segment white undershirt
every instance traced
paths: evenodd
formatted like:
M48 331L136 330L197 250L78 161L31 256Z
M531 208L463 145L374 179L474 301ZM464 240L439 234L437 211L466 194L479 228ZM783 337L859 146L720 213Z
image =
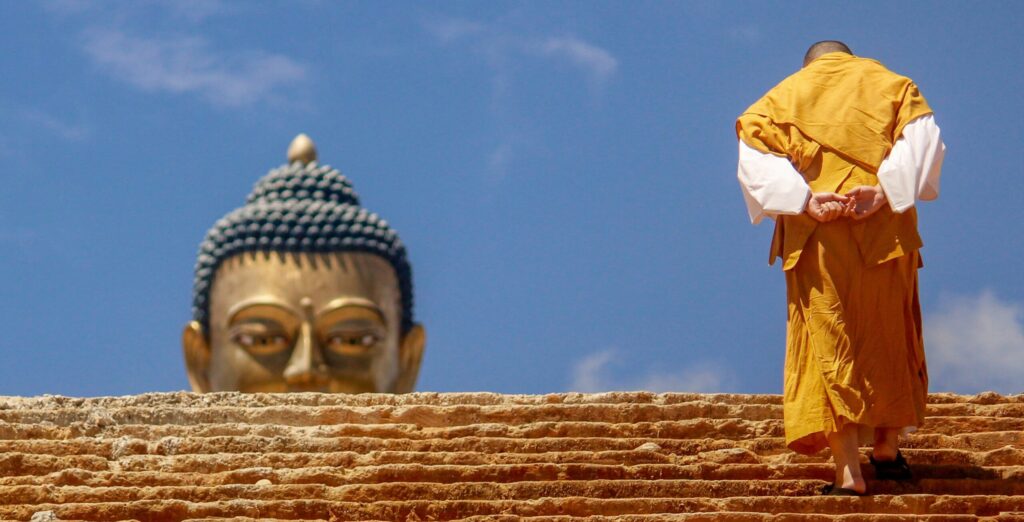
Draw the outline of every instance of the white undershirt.
M878 169L879 182L893 211L901 213L914 206L916 200L935 200L939 194L939 184L945 149L940 132L932 114L914 119L904 127L902 134ZM803 212L812 192L805 180L785 157L764 153L747 145L740 139L737 174L752 223L757 225L765 217L774 218L779 215L796 215Z

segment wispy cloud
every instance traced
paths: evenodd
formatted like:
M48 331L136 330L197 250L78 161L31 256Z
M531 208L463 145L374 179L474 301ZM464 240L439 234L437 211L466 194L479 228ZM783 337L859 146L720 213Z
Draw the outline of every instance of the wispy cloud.
M441 19L432 19L423 23L424 28L440 42L444 44L448 44L468 36L482 33L486 31L486 26L480 23L462 19L452 18L445 18Z
M116 78L145 91L195 94L216 105L230 107L242 106L273 99L283 86L303 81L307 73L305 66L283 55L254 51L230 53L217 50L201 37L187 37L162 39L137 37L115 29L92 29L85 33L85 52L102 69Z
M222 0L144 0L128 3L105 0L46 0L43 5L51 14L80 27L78 40L85 55L102 71L127 84L143 91L193 95L219 107L242 107L260 102L284 100L282 89L303 83L308 75L307 67L299 61L284 55L249 47L233 47L199 36L201 24L209 19L245 11L247 4L226 2ZM290 103L302 105L294 96L287 99ZM49 125L55 132L57 125Z
M157 9L168 16L192 22L200 22L212 17L229 13L235 10L240 4L229 4L222 0L139 0L129 3L106 0L46 0L41 3L46 10L53 14L61 16L75 16L87 13L99 14L108 18L120 15L136 15L140 13Z
M603 80L615 73L618 66L618 60L606 50L574 37L560 37L556 38L548 38L538 47L542 53L549 56L562 58L590 73L596 78Z
M613 350L605 350L587 355L575 363L571 371L571 381L569 387L570 391L588 392L605 391L609 379L607 373L606 367L612 359L614 354Z
M44 0L41 4L45 9L51 13L62 16L68 16L81 14L96 8L96 3L83 0Z
M1004 393L1024 393L1024 304L1003 300L987 289L976 296L952 296L942 299L937 311L925 316L925 345L931 383L930 388L937 391L949 391L972 393L989 390Z
M229 13L233 10L232 6L222 0L151 0L151 2L164 8L172 15L193 22L200 22L213 17L223 15Z
M722 392L731 387L731 377L729 373L706 362L700 362L690 366L671 370L653 371L636 376L626 376L614 374L614 367L619 358L615 350L609 349L590 354L578 360L571 369L569 390L589 393L607 391L617 391L642 390L656 392Z
M492 181L505 179L516 159L516 155L536 141L523 129L530 126L514 109L516 104L516 81L525 65L536 63L549 63L580 72L586 78L592 101L600 98L605 85L617 73L619 62L611 52L595 44L571 35L532 35L509 29L500 24L490 24L461 18L435 17L422 21L423 28L437 43L467 52L481 60L490 69L491 101L498 144L483 160L487 177Z
M500 180L507 176L513 153L513 146L511 141L506 140L501 143L493 150L488 159L487 170L492 180Z
M740 24L732 27L728 29L728 34L731 39L745 44L752 45L760 43L764 38L762 29L758 25L750 24Z
M507 63L512 55L525 56L539 56L563 61L574 66L600 80L607 80L617 71L618 61L609 51L595 44L574 36L535 36L522 34L494 25L458 18L435 18L424 22L422 27L440 43L446 45L461 42L468 43L474 50L488 56L492 65ZM495 60L495 55L501 56Z
M22 111L22 116L28 123L42 128L65 140L75 142L82 141L88 138L91 134L91 129L85 125L80 123L69 123L59 118L47 113L33 109L27 109Z

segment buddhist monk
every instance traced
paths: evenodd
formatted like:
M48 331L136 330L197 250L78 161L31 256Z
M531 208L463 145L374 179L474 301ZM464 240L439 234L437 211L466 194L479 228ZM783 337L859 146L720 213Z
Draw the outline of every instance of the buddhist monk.
M781 258L787 287L788 314L784 384L784 419L787 447L808 455L830 447L836 467L835 481L822 492L831 495L864 495L867 489L860 467L859 445L873 445L869 458L879 479L911 479L909 466L898 449L899 437L923 423L928 380L923 345L917 278L922 242L917 230L915 201L936 199L945 147L930 108L912 80L892 72L875 60L855 56L846 45L835 40L813 44L805 55L802 69L780 82L738 118L739 157L738 176L753 224L768 216L776 222L769 263Z

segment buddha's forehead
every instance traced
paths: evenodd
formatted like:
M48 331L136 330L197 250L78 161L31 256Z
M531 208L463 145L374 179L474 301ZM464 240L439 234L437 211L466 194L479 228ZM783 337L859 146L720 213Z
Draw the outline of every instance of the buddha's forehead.
M355 301L369 301L379 308L390 321L397 323L400 312L400 292L396 274L388 262L375 255L358 252L319 254L276 253L257 252L237 255L225 260L216 272L210 297L211 320L223 321L232 310L247 303L264 301L281 303L299 310L302 300L309 299L313 307L320 308L344 298L351 298Z

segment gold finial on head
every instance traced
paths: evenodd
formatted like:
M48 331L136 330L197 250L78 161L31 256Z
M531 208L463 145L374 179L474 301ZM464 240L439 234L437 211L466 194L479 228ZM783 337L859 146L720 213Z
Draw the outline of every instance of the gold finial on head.
M289 164L296 161L306 164L317 161L317 153L315 145L311 138L303 133L301 133L293 139L288 149L287 156Z

